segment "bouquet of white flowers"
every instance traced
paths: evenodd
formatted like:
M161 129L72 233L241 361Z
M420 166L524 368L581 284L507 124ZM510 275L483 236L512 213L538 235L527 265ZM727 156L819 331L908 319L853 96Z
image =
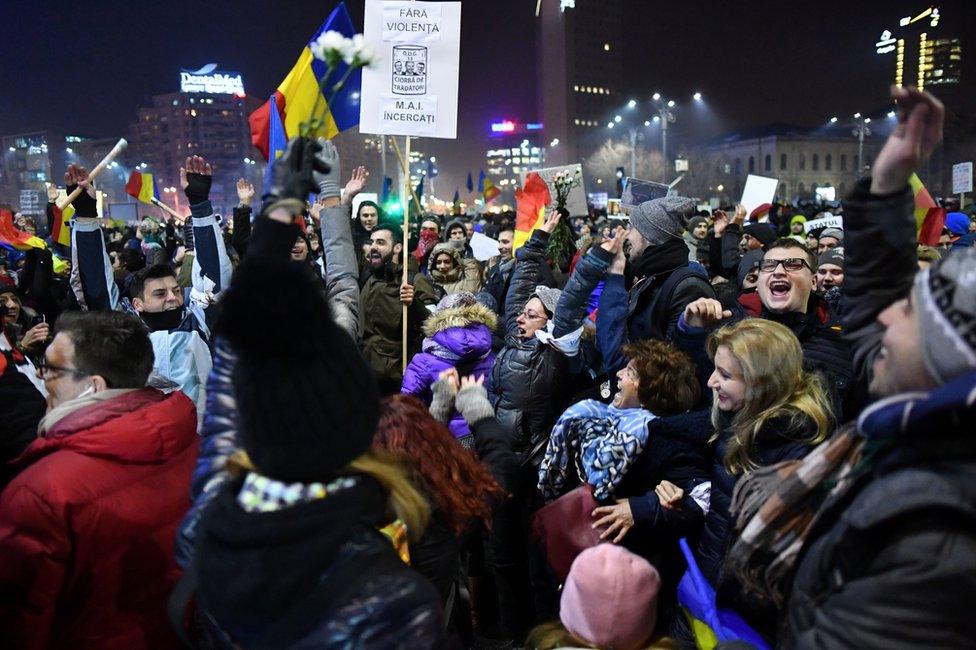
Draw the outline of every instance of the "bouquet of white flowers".
M345 37L339 31L329 30L318 36L309 46L314 58L325 63L328 69L320 82L321 93L317 96L309 121L301 123L301 136L307 136L316 132L325 122L324 115L319 115L321 101L328 89L332 93L327 97L330 104L337 93L343 88L351 73L360 68L374 65L380 59L371 46L367 44L362 34L357 34L350 38ZM329 83L333 74L343 62L347 65L345 72L330 88Z

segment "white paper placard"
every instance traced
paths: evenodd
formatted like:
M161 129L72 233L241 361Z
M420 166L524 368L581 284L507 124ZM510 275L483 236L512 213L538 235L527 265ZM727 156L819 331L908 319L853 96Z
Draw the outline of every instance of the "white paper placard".
M843 220L842 216L834 215L832 216L806 221L804 225L805 232L809 233L813 230L821 228L834 228L843 229Z
M365 0L364 38L378 52L379 60L372 68L363 68L360 107L360 132L370 134L403 135L456 139L461 2L420 2L396 0Z
M579 169L581 181L580 185L570 190L566 207L571 216L584 216L588 214L585 188L582 179L582 165L578 163L559 167L555 167L536 170L520 172L520 184L524 187L528 173L536 173L548 184L553 206L555 202L556 192L552 180L556 173L563 171L567 171L572 178Z
M499 255L500 253L498 241L478 232L474 232L471 237L470 244L474 258L479 262L483 262Z
M745 207L747 216L756 208L765 203L772 203L778 186L778 179L749 174L748 176L740 203Z
M973 162L966 162L964 163L954 164L952 168L952 174L953 194L969 193L973 191Z

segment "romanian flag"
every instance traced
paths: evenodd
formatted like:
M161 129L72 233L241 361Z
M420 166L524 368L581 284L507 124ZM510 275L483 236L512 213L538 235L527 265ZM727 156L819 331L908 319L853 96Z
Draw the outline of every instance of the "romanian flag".
M500 189L495 186L489 178L485 178L484 183L483 197L486 204L489 203L500 194Z
M68 222L74 214L74 210L73 206L69 204L61 211L56 204L52 204L48 208L52 210L51 229L51 237L52 241L66 247L70 247L70 230Z
M938 246L945 222L946 216L946 210L938 206L922 183L917 174L913 173L909 181L914 195L915 205L914 211L916 223L917 241L921 244L932 246Z
M0 210L0 242L22 251L34 248L47 248L44 240L29 233L15 227L13 223L13 213L9 210Z
M350 39L355 33L350 17L344 3L340 3L307 43L294 66L279 86L271 99L249 117L252 143L268 159L272 104L283 122L287 139L299 135L300 123L309 121L314 117L324 117L324 125L308 135L316 137L321 136L330 139L340 132L357 125L359 121L359 100L361 89L362 70L358 69L350 74L343 87L329 102L332 87L344 77L349 66L342 60L328 76L326 91L322 90L321 85L328 72L328 67L325 62L314 59L309 45L326 31L336 31ZM317 115L311 115L315 106Z
M513 252L523 245L528 239L533 231L543 224L545 216L545 208L551 201L550 191L545 181L536 173L532 172L528 174L523 188L516 190L515 194L517 209L514 238L512 247Z
M146 173L141 173L133 171L125 187L126 193L131 196L144 203L152 204L154 199L159 200L157 188L152 174Z

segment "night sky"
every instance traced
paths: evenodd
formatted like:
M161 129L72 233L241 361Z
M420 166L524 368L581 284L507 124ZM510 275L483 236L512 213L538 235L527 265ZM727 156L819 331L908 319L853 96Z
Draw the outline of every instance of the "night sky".
M137 109L153 95L177 89L179 68L195 69L209 62L242 73L247 92L267 97L291 67L305 42L333 8L334 0L160 2L89 0L81 2L8 0L0 3L0 24L5 26L0 48L0 135L47 127L93 137L124 135ZM626 0L625 91L645 98L656 90L677 98L703 91L710 110L709 134L771 122L821 124L827 116L868 110L884 105L892 71L892 59L874 54L873 44L884 27L897 24L898 17L924 10L926 2L714 2ZM439 158L438 194L450 196L469 170L482 168L488 122L505 116L524 121L535 120L534 65L534 0L464 0L462 18L459 135L458 141L426 141L423 146ZM976 55L976 2L941 2L943 33L963 36L964 57ZM362 2L350 0L347 4L357 29L362 27ZM621 36L607 35L608 40L620 42Z

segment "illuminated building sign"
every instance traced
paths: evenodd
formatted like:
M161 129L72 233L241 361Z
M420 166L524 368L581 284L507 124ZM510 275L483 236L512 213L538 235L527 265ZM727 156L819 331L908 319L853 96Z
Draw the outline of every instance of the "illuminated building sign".
M506 121L493 123L491 125L491 131L494 133L512 133L516 130L516 126L514 122L507 120Z
M231 94L243 97L245 93L241 74L234 72L221 72L216 70L216 64L212 63L204 66L198 70L181 70L180 75L181 81L180 88L181 92L194 93Z
M522 134L528 131L541 131L544 126L542 123L520 123L509 119L491 123L490 126L491 135L495 137L516 134Z
M929 85L959 83L961 67L961 45L958 38L936 36L927 33L940 25L941 12L938 7L930 6L918 14L905 16L899 19L897 25L883 31L874 45L876 53L880 55L894 54L895 63L894 82L900 88L906 80L921 89Z

